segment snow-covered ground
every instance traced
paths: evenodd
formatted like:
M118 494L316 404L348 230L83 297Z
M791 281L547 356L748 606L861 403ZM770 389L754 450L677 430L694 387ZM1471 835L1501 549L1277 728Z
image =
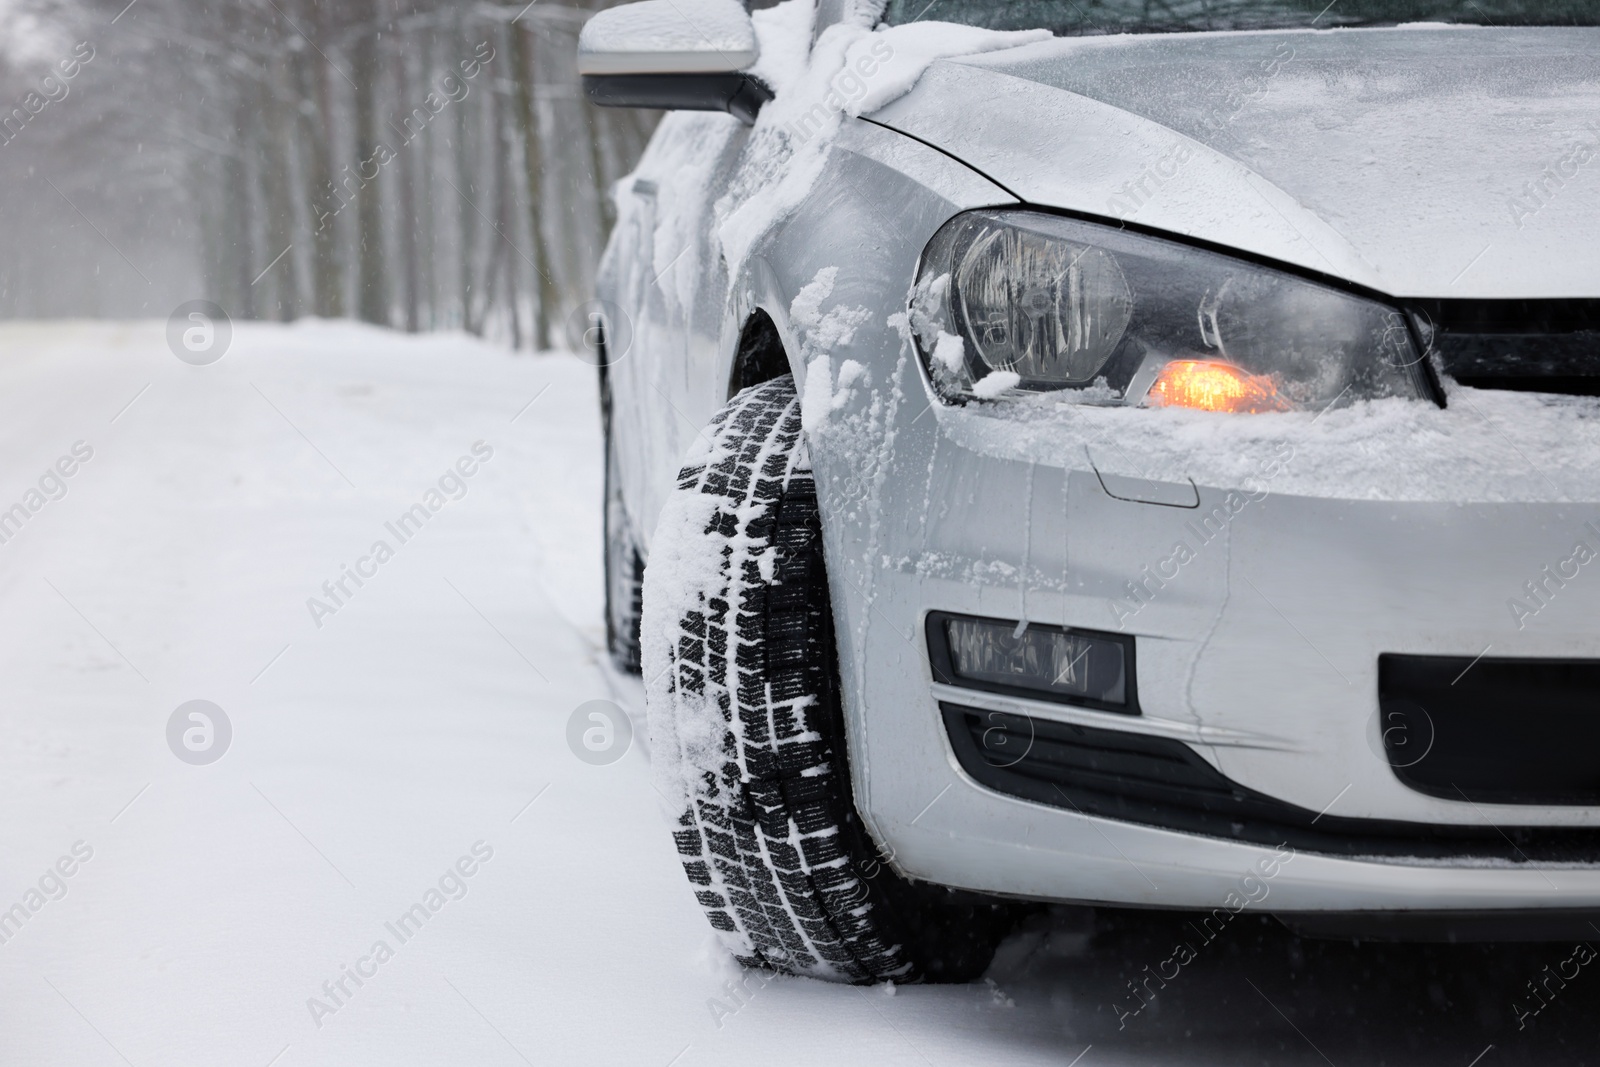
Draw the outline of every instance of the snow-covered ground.
M625 1064L631 1067L714 1064L1426 1064L1593 1063L1600 973L1572 962L1574 947L1363 948L1296 941L1268 918L1248 915L1208 945L1174 918L1101 918L1093 942L1083 913L1044 914L1004 948L987 982L970 986L859 989L742 975L717 953L681 874L652 789L643 737L608 765L581 760L568 740L572 712L590 700L619 701L641 724L638 683L605 670L600 617L599 434L593 369L569 357L513 357L463 337L410 338L346 324L240 325L222 362L189 367L167 351L161 323L0 326L0 514L20 502L28 515L0 551L0 1065ZM225 755L208 765L185 762L169 746L169 719L191 700L214 702L232 727ZM1198 951L1138 1015L1127 982L1170 967L1174 943L1188 939ZM1570 977L1537 1002L1525 986L1548 968ZM401 538L389 527L419 502L429 517Z

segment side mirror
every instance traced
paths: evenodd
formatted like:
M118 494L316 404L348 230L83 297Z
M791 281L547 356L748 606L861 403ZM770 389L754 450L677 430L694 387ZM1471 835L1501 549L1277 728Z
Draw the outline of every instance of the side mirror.
M598 12L584 25L579 35L577 64L586 97L598 106L725 111L750 124L772 93L760 81L743 72L758 59L759 50L751 18L739 0L642 0Z

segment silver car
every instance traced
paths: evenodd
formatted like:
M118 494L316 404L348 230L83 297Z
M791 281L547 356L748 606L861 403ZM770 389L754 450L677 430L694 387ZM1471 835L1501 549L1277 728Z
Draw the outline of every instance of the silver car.
M601 105L670 108L635 173L615 189L617 213L587 337L602 371L607 450L608 624L613 655L646 681L652 759L687 874L711 923L744 963L842 980L962 980L981 973L1015 915L1037 901L1192 910L1211 931L1251 908L1313 935L1422 938L1565 938L1600 913L1600 22L1593 4L1502 0L1171 0L793 0L750 14L735 0L646 0L595 15L579 41L586 93Z

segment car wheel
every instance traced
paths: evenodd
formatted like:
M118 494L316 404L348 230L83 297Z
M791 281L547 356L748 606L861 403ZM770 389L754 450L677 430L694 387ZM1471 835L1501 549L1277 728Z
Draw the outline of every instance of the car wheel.
M606 382L602 379L602 416L605 454L603 528L606 638L607 649L617 669L634 674L641 672L640 627L642 596L643 560L635 544L622 500L610 414L610 397Z
M675 840L689 880L710 923L733 954L747 965L847 982L972 980L981 974L1015 916L1011 906L903 878L881 856L857 814L851 797L833 630L815 486L802 446L799 402L790 376L740 392L698 440L654 535L644 595L644 659L652 756L660 791L676 809Z

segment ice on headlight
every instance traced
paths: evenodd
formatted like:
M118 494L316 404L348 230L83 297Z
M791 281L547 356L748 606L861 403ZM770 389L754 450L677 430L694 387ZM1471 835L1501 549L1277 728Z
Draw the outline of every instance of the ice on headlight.
M1112 356L1127 327L1133 305L1128 285L1114 258L1099 249L1052 240L1042 234L996 226L978 235L962 258L955 278L957 299L955 310L973 343L976 355L993 371L1015 371L1023 378L1069 385L1090 383Z
M912 300L912 321L935 388L948 400L987 400L1045 391L1079 396L1084 402L1186 407L1227 412L1316 411L1361 400L1430 395L1433 388L1405 317L1398 309L1357 291L1179 242L1032 210L980 210L959 215L944 226L927 247ZM976 387L998 371L1016 374L1015 388L1002 392ZM948 335L962 340L958 361L955 346L933 340Z

